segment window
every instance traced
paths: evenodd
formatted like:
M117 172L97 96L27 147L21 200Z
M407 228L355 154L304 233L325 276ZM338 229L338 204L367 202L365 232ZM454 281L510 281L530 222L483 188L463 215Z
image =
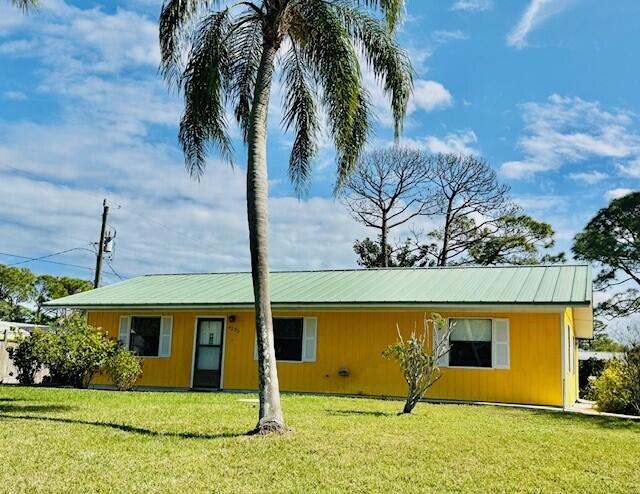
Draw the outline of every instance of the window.
M172 317L166 316L124 316L120 318L119 339L123 347L142 357L170 357L172 325Z
M491 319L452 319L450 322L450 342L449 365L453 366L476 367L492 367L492 324Z
M273 318L275 354L277 360L286 361L302 361L303 334L303 318Z
M456 318L449 320L450 333L449 338L450 351L439 362L440 366L487 368L509 368L509 319ZM446 331L434 333L434 339L446 338Z
M301 362L312 362L316 360L317 320L315 317L307 317L279 318L273 318L274 341L276 360L280 361ZM258 359L257 346L257 341L254 347L254 359Z
M131 324L129 350L140 356L158 356L159 343L160 339L160 330L161 322L160 317L131 317Z

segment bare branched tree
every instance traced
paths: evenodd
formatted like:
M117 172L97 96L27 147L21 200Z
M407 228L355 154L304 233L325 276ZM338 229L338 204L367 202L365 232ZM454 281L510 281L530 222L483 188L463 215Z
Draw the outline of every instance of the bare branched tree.
M439 363L448 353L450 348L449 341L450 331L446 319L434 312L429 320L425 315L423 331L418 335L415 328L407 340L403 339L398 324L397 326L398 340L386 348L383 353L384 357L392 359L398 362L408 387L406 402L401 413L405 414L411 413L415 406L424 396L429 388L441 378Z
M508 199L509 187L499 183L495 172L484 159L473 155L437 154L431 157L430 163L431 179L434 190L433 202L434 214L443 218L442 226L429 233L429 237L436 242L430 246L437 266L445 266L468 251L471 246L497 232L496 220L507 215L517 214L518 208Z
M418 216L426 213L430 202L430 195L428 191L429 165L427 156L423 152L405 147L393 147L368 152L360 159L355 171L347 180L341 198L355 219L368 227L378 230L380 261L381 268L390 266L391 250L389 244L389 231L408 222Z

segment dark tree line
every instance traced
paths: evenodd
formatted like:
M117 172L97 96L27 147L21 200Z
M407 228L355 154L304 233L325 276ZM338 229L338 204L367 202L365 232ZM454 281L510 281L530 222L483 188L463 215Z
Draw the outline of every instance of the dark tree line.
M378 232L375 240L369 237L355 241L354 248L360 265L368 267L419 266L439 266L473 264L489 265L502 264L531 264L543 262L564 262L564 254L550 254L554 244L554 232L551 226L526 215L509 196L509 188L499 182L494 171L483 158L470 155L440 154L431 155L423 151L400 147L371 151L361 159L355 172L347 181L342 199L356 220ZM393 231L403 226L409 234L394 241L390 240Z
M0 319L14 322L43 323L52 321L58 314L54 311L45 309L44 302L92 289L92 285L89 281L65 276L43 275L37 275L27 268L19 268L0 264Z

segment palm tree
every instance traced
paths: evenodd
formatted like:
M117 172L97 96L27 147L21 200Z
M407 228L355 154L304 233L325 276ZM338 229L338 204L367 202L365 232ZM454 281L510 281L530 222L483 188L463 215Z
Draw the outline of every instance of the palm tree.
M367 139L370 114L369 94L363 86L359 54L373 70L389 99L395 123L395 136L399 135L412 85L410 62L395 40L394 31L404 10L404 0L262 0L227 2L212 0L166 0L160 18L161 73L171 87L175 87L184 94L185 108L179 131L179 140L183 148L187 170L197 179L205 171L207 150L213 149L230 162L232 154L226 111L231 104L247 145L247 205L258 353L260 410L256 433L286 431L281 409L272 324L268 260L267 229L268 188L266 155L267 117L272 80L277 65L280 71L284 92L282 127L295 133L289 164L289 177L299 195L307 191L311 175L311 163L318 150L321 110L325 112L337 155L337 191L352 169Z
M10 0L12 4L16 6L26 12L37 9L39 6L39 0Z

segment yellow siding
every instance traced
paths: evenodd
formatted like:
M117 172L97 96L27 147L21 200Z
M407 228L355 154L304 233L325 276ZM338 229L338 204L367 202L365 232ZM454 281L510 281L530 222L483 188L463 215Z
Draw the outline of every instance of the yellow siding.
M578 368L578 355L577 342L575 336L575 329L574 316L572 308L567 308L564 313L564 322L566 330L564 351L566 360L565 387L566 405L571 406L578 398L579 391ZM569 360L573 360L572 364Z
M415 326L422 329L424 312L392 311L318 311L276 312L275 315L288 316L304 315L318 317L317 362L278 363L281 390L296 391L395 396L403 396L405 384L395 363L382 358L382 350L396 339L396 322L406 336ZM510 319L510 369L443 369L443 377L426 395L431 398L555 405L562 405L560 311L553 313L440 313L446 317L477 316ZM171 358L145 358L140 386L190 387L195 316L225 316L231 313L175 311L161 314L174 316ZM233 312L237 321L228 324L224 345L223 387L227 389L255 389L257 385L257 367L253 357L255 336L253 312ZM88 315L90 323L104 328L112 337L117 337L120 316L131 312L92 312ZM348 377L340 377L337 372L344 367L351 371Z

